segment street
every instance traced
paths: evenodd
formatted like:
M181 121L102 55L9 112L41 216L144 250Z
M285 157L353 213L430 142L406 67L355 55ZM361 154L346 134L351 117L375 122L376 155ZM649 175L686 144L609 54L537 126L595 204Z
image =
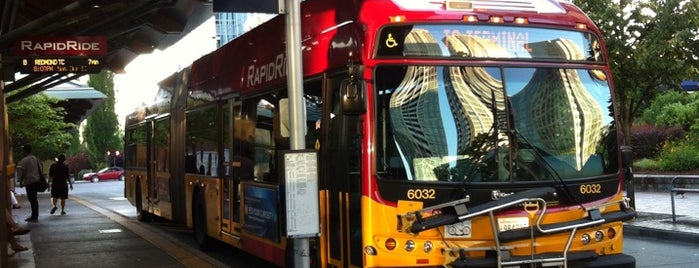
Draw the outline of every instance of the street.
M699 260L699 244L682 241L676 241L627 235L624 239L625 252L635 257L637 261L637 267L695 267ZM206 255L232 267L270 267L269 263L239 251L230 246L222 244L211 251L203 252L197 248L190 230L183 226L162 221L158 221L150 223L137 223L149 226L151 230L192 250ZM69 194L94 205L136 221L136 214L135 209L123 196L123 181L107 181L98 183L80 182L75 184L74 190Z

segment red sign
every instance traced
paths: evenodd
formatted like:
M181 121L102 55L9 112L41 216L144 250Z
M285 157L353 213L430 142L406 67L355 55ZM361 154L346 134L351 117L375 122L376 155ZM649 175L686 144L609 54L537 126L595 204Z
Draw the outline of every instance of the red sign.
M22 56L38 55L43 56L66 55L74 56L93 55L102 55L107 54L107 39L103 36L70 36L66 37L30 37L17 41L12 47L11 51L13 55Z

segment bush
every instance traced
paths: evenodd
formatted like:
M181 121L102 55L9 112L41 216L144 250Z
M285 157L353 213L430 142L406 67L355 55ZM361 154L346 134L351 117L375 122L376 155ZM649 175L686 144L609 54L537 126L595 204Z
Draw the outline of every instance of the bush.
M76 180L83 180L83 176L87 173L90 173L94 171L90 169L82 169L84 170L80 170L77 175Z
M631 127L631 145L634 151L634 158L639 159L647 158L652 159L657 157L666 142L676 140L683 136L683 130L679 127L673 127L665 128L648 125L636 125Z
M675 125L680 126L685 130L689 130L691 126L695 124L695 119L699 111L699 95L676 91L668 91L659 94L651 103L649 107L644 110L638 122L643 122L647 124L658 126L670 126Z
M652 159L644 158L639 160L638 160L633 163L633 167L634 169L645 170L657 170L659 169L659 165L658 161Z
M66 160L66 164L68 165L70 173L79 176L79 171L86 169L91 169L91 164L86 154L78 154L77 155L70 157Z
M684 171L688 170L699 169L699 139L689 137L685 140L668 142L663 148L660 154L658 163L659 165L659 169L663 171Z

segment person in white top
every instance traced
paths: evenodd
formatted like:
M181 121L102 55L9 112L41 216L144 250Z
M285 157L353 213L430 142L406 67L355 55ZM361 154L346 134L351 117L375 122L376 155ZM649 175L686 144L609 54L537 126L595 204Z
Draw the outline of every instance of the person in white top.
M27 144L22 147L26 155L18 164L17 169L18 175L20 179L20 187L26 187L27 198L31 206L31 216L24 220L28 222L34 222L38 221L38 215L39 207L37 186L40 179L40 164L38 159L33 155L31 146Z

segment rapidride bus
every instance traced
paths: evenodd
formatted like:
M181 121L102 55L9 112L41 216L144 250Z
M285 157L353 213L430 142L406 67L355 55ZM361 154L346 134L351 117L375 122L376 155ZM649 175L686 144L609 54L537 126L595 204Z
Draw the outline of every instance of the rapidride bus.
M605 45L598 29L581 10L568 1L307 0L302 3L303 108L305 113L307 151L317 153L320 236L310 238L312 265L318 267L635 267L635 259L623 252L623 222L636 216L625 197L622 185L628 179L629 151L617 126L617 110ZM161 100L128 116L125 131L126 197L136 207L140 220L158 217L191 226L197 243L205 247L215 239L281 266L290 266L293 246L286 232L284 153L289 150L289 105L283 16L278 16L205 56L159 83Z

